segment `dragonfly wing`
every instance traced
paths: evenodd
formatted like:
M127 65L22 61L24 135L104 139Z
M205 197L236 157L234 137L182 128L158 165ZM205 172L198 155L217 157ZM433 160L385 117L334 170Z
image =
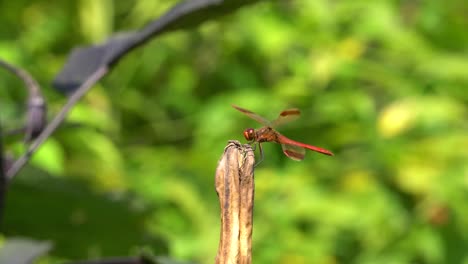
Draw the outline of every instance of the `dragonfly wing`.
M288 144L281 144L283 151L284 154L288 157L294 160L299 161L303 160L305 156L305 149L302 147L297 146Z
M300 115L300 110L296 108L290 108L292 109L283 110L275 120L271 122L271 126L273 127L277 127L290 122L297 119Z
M262 124L265 126L271 126L271 122L264 118L248 110L235 105L232 105L232 107L248 116L253 119Z

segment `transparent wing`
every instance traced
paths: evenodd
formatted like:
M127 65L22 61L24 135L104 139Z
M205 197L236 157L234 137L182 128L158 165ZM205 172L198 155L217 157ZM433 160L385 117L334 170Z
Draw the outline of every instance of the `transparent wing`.
M268 120L248 110L235 105L232 105L232 107L248 116L253 119L265 126L271 126L271 122Z
M273 127L277 127L290 122L299 118L300 114L300 110L296 108L291 108L293 109L287 109L281 112L277 118L273 121L271 122L271 126Z
M294 160L299 161L303 160L305 156L305 149L301 147L288 144L281 144L283 151L284 154L288 157Z

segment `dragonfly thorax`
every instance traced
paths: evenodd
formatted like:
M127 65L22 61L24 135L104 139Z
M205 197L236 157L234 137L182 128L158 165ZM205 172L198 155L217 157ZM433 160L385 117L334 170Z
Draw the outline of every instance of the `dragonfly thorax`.
M252 141L256 139L256 134L254 129L252 128L247 128L246 130L245 128L243 135L244 133L244 137L249 141Z

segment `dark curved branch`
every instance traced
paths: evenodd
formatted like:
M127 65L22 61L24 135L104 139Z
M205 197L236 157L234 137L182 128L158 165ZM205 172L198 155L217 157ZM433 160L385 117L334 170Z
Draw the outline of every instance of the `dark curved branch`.
M28 91L27 108L27 120L24 128L17 129L20 131L25 133L25 141L29 142L38 136L42 131L46 125L46 121L47 109L45 100L41 92L40 87L36 80L26 71L10 64L0 59L0 65L15 75L23 81Z
M37 149L41 145L59 126L63 121L68 113L75 104L88 92L91 87L105 75L108 71L108 67L104 67L99 69L84 82L69 99L65 105L61 110L54 118L45 128L39 136L32 143L29 147L25 154L22 155L9 169L7 173L7 178L9 180L20 171L21 168L26 164Z
M99 68L106 66L110 68L120 60L121 58L132 50L158 35L170 31L193 28L205 21L233 12L238 8L244 5L260 2L260 0L189 0L182 1L158 18L154 20L140 30L118 33L110 38L105 42L101 44L91 46L75 48L70 55L63 69L55 78L53 82L53 86L60 91L71 95L76 89L85 80Z

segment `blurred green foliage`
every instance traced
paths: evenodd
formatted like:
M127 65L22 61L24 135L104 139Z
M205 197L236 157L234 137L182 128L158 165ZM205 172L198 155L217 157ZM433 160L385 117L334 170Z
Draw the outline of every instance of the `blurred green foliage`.
M151 247L156 254L166 254L175 259L213 263L219 240L219 205L214 189L214 170L228 139L242 140L243 128L259 125L231 108L230 103L239 105L272 119L285 107L299 107L303 118L280 131L294 139L333 150L334 158L310 152L301 163L286 159L278 145L265 144L265 160L256 170L256 188L253 245L253 263L468 263L468 33L468 2L460 0L436 1L387 0L374 1L284 0L264 2L246 7L229 16L205 23L193 31L167 34L130 53L73 110L67 121L39 151L28 169L16 178L10 189L3 227L3 239L14 236L51 241L55 246L44 263L55 260L96 258L102 256L134 254L141 243ZM161 14L177 1L19 1L0 2L0 57L31 72L44 87L51 115L59 110L66 99L49 86L73 46L100 42L115 32L137 28ZM0 71L0 116L4 131L21 126L25 93L22 83L5 71ZM16 136L5 141L9 151L18 155L23 148ZM37 177L45 172L51 175Z

